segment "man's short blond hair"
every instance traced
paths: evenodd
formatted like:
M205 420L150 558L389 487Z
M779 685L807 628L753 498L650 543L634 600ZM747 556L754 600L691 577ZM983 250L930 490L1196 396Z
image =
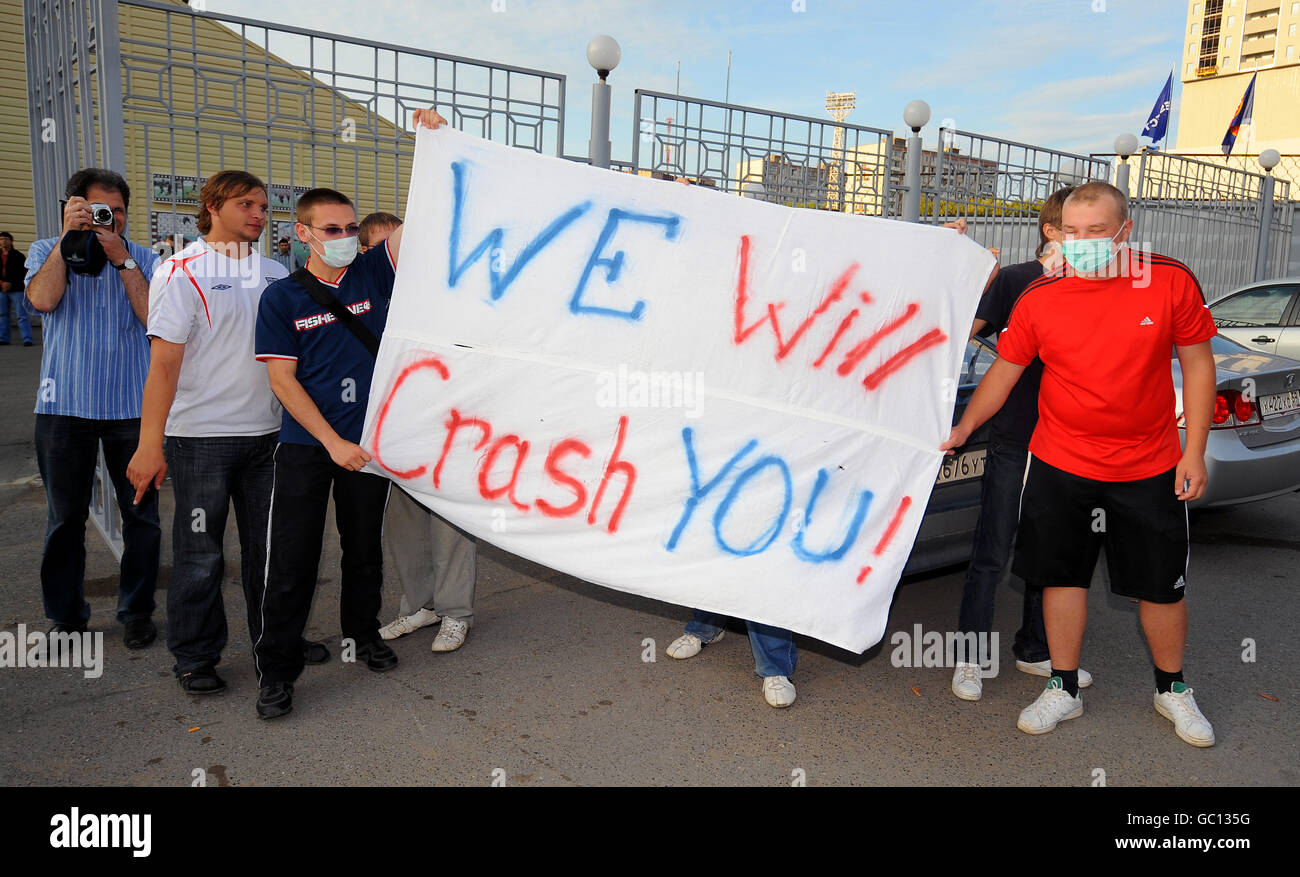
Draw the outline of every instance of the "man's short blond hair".
M1066 207L1070 203L1094 203L1104 197L1108 197L1115 203L1120 224L1124 223L1129 217L1127 196L1116 187L1107 182L1099 181L1090 181L1079 186L1071 192L1065 202Z

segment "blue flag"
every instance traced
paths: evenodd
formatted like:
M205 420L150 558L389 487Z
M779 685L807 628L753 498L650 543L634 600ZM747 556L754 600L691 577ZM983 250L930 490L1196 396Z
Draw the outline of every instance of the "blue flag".
M1230 154L1242 125L1251 123L1253 110L1253 90L1257 74L1253 74L1249 84L1224 137L1222 144L1222 151L1226 157Z
M1171 73L1151 112L1142 134L1150 138L1153 144L1163 140L1165 136L1171 108L1172 80L1172 73Z

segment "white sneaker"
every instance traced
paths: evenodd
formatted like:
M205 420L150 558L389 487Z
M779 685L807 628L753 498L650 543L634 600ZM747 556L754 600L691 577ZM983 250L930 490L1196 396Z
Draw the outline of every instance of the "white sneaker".
M1174 723L1177 736L1192 746L1201 747L1214 746L1215 736L1212 726L1199 709L1192 695L1194 690L1177 681L1173 686L1181 690L1162 693L1157 692L1154 697L1154 705L1157 712Z
M440 619L433 610L422 608L413 614L400 616L391 623L380 628L379 632L382 640L392 640L414 632L418 629L438 623Z
M467 623L459 619L444 616L440 630L432 644L431 651L436 653L453 651L459 648L464 644L469 627Z
M767 703L774 708L784 708L794 704L796 697L795 686L784 676L764 677L762 691Z
M1050 659L1039 662L1032 663L1016 660L1017 669L1028 674L1048 678L1052 676ZM1089 672L1081 668L1078 671L1078 685L1080 689L1092 686L1093 678Z
M958 662L955 668L951 686L952 691L958 698L969 701L978 701L982 695L982 685L979 665L965 662Z
M668 656L675 659L687 659L696 656L706 643L699 637L691 634L684 634L669 645L665 651ZM724 635L726 631L721 631L710 643L718 642Z
M1076 718L1083 714L1083 704L1081 696L1071 696L1063 689L1060 677L1051 677L1046 688L1032 704L1021 712L1017 725L1019 729L1029 734L1043 734L1054 730L1060 721Z

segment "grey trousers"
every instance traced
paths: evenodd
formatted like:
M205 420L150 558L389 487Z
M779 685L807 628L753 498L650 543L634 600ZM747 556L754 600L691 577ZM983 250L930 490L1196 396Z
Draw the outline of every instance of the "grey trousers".
M395 485L390 494L385 513L384 540L387 555L386 568L392 570L403 591L399 612L407 616L420 608L430 608L440 616L457 618L472 626L476 579L476 541L430 511Z

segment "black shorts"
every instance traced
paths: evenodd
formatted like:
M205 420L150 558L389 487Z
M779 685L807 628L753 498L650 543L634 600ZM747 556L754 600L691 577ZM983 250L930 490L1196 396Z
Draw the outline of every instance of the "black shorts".
M1031 460L1022 494L1013 573L1036 585L1089 588L1100 549L1105 546L1112 593L1155 603L1176 603L1184 597L1189 553L1189 539L1186 503L1175 496L1175 469L1154 477L1135 481L1110 482L1081 478L1036 459Z

